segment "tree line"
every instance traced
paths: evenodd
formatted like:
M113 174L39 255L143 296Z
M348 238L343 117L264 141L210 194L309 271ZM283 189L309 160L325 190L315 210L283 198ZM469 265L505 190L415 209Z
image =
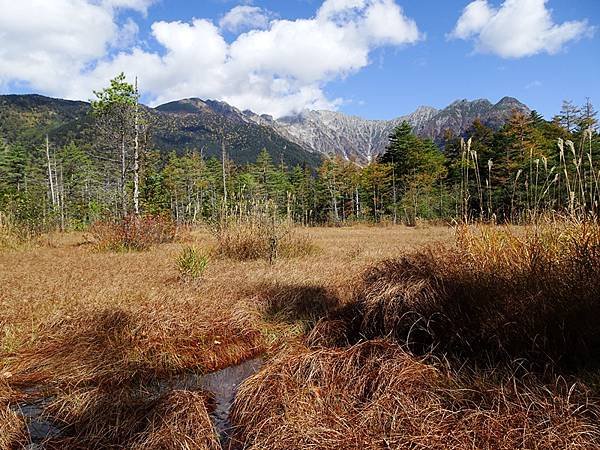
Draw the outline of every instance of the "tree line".
M95 127L92 142L86 145L70 144L56 149L48 138L42 146L32 148L0 139L0 212L31 230L66 229L84 229L94 222L103 219L117 220L131 214L168 215L182 225L251 215L255 211L267 208L282 219L305 225L362 221L414 224L419 220L526 222L550 211L596 215L600 199L600 167L595 164L600 151L596 113L589 99L581 108L564 101L560 114L548 121L534 111L527 115L516 110L500 130L494 130L477 120L463 136L455 136L448 130L442 146L414 135L409 124L403 123L391 134L387 151L366 167L339 157L325 158L320 167L288 166L282 161L274 161L265 149L252 164L237 164L228 158L224 143L221 158L204 158L201 151L161 153L151 148L152 125L139 106L137 83L129 84L121 73L105 90L97 92L91 106Z

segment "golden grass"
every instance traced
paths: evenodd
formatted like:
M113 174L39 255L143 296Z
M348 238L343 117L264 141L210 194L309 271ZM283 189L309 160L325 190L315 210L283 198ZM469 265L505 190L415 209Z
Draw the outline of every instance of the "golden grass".
M353 286L353 291L339 307L325 308L325 316L309 333L304 343L286 348L253 377L246 381L238 394L232 416L238 430L237 439L246 449L329 448L358 449L402 448L485 449L600 449L600 390L597 382L600 344L600 226L594 223L550 222L533 228L479 227L458 229L456 242L433 245L370 266Z
M63 396L46 408L46 414L56 422L67 426L63 435L51 439L47 444L50 448L106 448L151 449L188 449L215 450L221 448L208 412L212 407L212 397L204 392L174 390L157 397L142 389L118 388L107 388L82 389L67 396Z
M449 240L453 231L447 228L410 229L401 227L385 228L356 227L312 229L308 232L322 252L289 259L279 259L273 266L264 260L240 261L228 258L211 260L199 284L181 282L175 261L184 244L207 250L218 243L207 230L194 230L186 243L168 243L153 247L144 252L124 253L97 252L87 234L52 235L48 245L0 254L0 372L11 372L11 384L18 392L29 386L55 398L47 413L66 427L66 437L73 447L82 442L99 447L121 444L131 438L132 423L145 419L151 409L143 392L158 380L189 371L203 373L236 364L266 351L271 353L296 340L326 313L348 299L353 290L354 275L366 265L433 240Z
M10 450L21 447L29 441L26 432L25 420L10 408L11 401L14 395L7 383L7 376L10 374L0 373L0 450Z
M156 449L173 450L187 449L208 450L220 450L221 446L208 414L207 405L210 405L210 399L198 392L180 391L173 391L160 399L148 419L147 429L137 437L131 446L131 450L152 450Z
M600 283L600 227L591 224L553 223L536 228L476 227L456 230L440 227L379 227L323 228L307 230L319 252L277 259L212 258L199 284L182 281L176 262L184 246L192 245L203 252L220 245L211 231L193 230L185 243L165 243L137 253L98 253L85 234L53 235L47 245L0 253L0 436L0 443L11 448L24 443L23 420L11 411L22 396L53 396L44 413L65 429L63 435L47 443L49 448L221 448L207 412L212 408L209 394L191 390L162 391L156 387L185 373L205 374L266 353L269 362L243 385L232 413L237 439L246 449L370 448L535 449L600 447L598 386L595 366L600 341L597 324Z
M579 384L547 386L532 380L521 381L513 378L499 383L485 374L456 374L409 355L398 345L389 341L373 340L347 348L325 348L311 349L301 346L274 359L260 372L245 382L237 396L231 418L237 427L237 441L246 449L369 449L395 448L400 449L489 449L510 450L518 448L533 449L591 449L600 446L598 405L587 401L585 388Z
M572 370L599 361L597 351L600 346L600 335L597 324L600 309L600 226L590 223L552 223L516 232L508 228L486 227L460 229L455 245L437 245L377 264L364 273L361 289L357 289L354 302L340 315L349 317L350 335L356 339L392 336L416 354L424 354L432 351L462 358L475 358L480 364L495 363L500 360L516 361L530 369L563 368Z
M271 224L267 221L253 220L246 222L233 222L218 226L214 231L217 242L214 251L215 255L242 261L262 259L272 262L280 258L288 258L305 257L316 254L319 250L307 233L287 224Z

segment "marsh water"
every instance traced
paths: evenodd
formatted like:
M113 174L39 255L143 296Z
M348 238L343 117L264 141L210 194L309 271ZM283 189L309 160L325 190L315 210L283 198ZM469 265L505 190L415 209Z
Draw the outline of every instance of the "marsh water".
M259 357L209 374L201 375L190 373L159 382L156 389L156 395L161 395L173 390L203 390L213 394L215 402L215 409L211 413L211 417L222 444L227 444L231 437L231 424L229 418L229 414L239 386L243 381L257 372L263 364L263 357ZM28 431L30 436L30 444L26 448L31 449L43 449L43 442L48 439L61 436L60 428L44 417L44 409L54 398L47 397L28 402L21 403L14 409L26 418Z

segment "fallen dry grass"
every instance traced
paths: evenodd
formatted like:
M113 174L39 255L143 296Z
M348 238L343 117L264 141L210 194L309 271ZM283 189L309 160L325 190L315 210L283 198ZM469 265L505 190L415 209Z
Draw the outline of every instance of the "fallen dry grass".
M166 243L143 252L123 253L98 252L84 234L53 235L46 245L0 253L0 374L17 392L27 388L54 399L46 411L53 419L65 426L66 434L60 445L105 448L130 441L132 432L145 433L131 424L145 421L156 405L148 403L147 392L159 381L187 371L204 373L235 364L265 352L273 352L296 340L323 316L348 298L353 290L352 276L367 264L434 240L448 240L453 232L446 228L428 228L424 229L355 227L338 229L310 229L309 234L321 250L319 254L279 260L273 266L264 260L240 261L229 258L212 258L200 282L181 283L176 260L184 243ZM216 242L210 232L197 230L187 239L200 249L214 247ZM177 410L185 401L175 399L175 414L199 413L190 407ZM157 436L172 429L167 424ZM155 415L154 429L160 428ZM150 441L158 437L146 436Z
M552 222L534 228L518 229L495 227L461 228L454 243L434 245L371 266L355 284L349 301L332 310L310 331L304 345L288 348L244 384L236 400L233 416L241 445L247 449L326 448L363 449L400 448L497 449L600 449L600 389L597 381L600 343L600 283L600 226L594 223Z
M0 450L11 450L22 446L28 442L28 438L26 431L25 422L23 418L10 408L11 403L14 398L14 393L7 383L4 379L0 379Z
M261 372L246 381L238 394L232 415L237 428L237 438L242 447L250 450L267 449L275 450L316 448L321 449L457 449L591 449L600 446L598 405L588 401L586 388L578 384L543 385L534 379L518 380L514 378L499 382L491 375L470 373L456 374L411 355L391 341L372 340L346 348L296 348L271 361Z

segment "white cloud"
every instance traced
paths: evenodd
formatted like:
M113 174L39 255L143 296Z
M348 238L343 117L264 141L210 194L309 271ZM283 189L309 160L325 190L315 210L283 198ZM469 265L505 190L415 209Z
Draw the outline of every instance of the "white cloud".
M526 85L525 88L526 89L532 89L541 87L544 84L539 80L534 80Z
M119 29L117 34L111 43L111 45L115 48L123 49L131 46L135 44L138 36L139 31L139 27L133 19L129 17L125 22Z
M247 5L239 5L230 10L228 13L223 16L219 23L221 29L235 33L237 33L243 30L256 29L264 29L268 27L272 14L269 12L259 7Z
M459 19L451 36L462 39L467 39L478 33L480 33L493 16L493 12L486 0L475 0L468 5L464 10L462 15Z
M13 81L26 82L35 88L48 93L60 93L60 87L68 84L74 76L78 76L84 71L86 64L106 54L108 44L115 38L118 28L110 11L99 5L82 0L0 0L0 79L0 85Z
M483 53L493 53L505 58L519 58L542 53L554 54L560 51L568 42L579 39L594 32L594 28L588 25L587 21L570 21L558 24L553 21L551 11L547 7L547 0L505 0L499 8L492 7L487 0L475 0L465 8L450 37L460 39L474 39L476 51Z
M226 101L243 109L279 116L309 108L335 108L342 100L327 98L323 90L327 82L356 72L368 65L371 51L385 45L399 46L418 42L422 37L415 22L406 17L394 0L326 0L313 18L292 20L271 19L267 25L263 23L227 42L223 36L223 30L210 20L196 19L191 22L155 22L151 28L152 35L160 47L159 51L146 51L139 45L113 55L107 50L126 37L130 40L137 30L133 24L118 28L113 7L140 7L151 2L139 0L113 0L100 3L90 0L0 0L8 13L0 17L0 82L28 82L32 88L47 94L78 99L88 99L93 91L106 85L109 79L122 71L132 78L138 76L143 94L153 104L189 97L213 98ZM53 4L40 21L29 14L34 4Z
M131 9L139 11L145 14L147 10L152 4L157 2L159 0L101 0L101 4L106 7L111 8Z
M347 14L359 9L365 8L366 0L326 0L318 10L317 17L322 20L329 20L336 17L338 15L346 13Z

